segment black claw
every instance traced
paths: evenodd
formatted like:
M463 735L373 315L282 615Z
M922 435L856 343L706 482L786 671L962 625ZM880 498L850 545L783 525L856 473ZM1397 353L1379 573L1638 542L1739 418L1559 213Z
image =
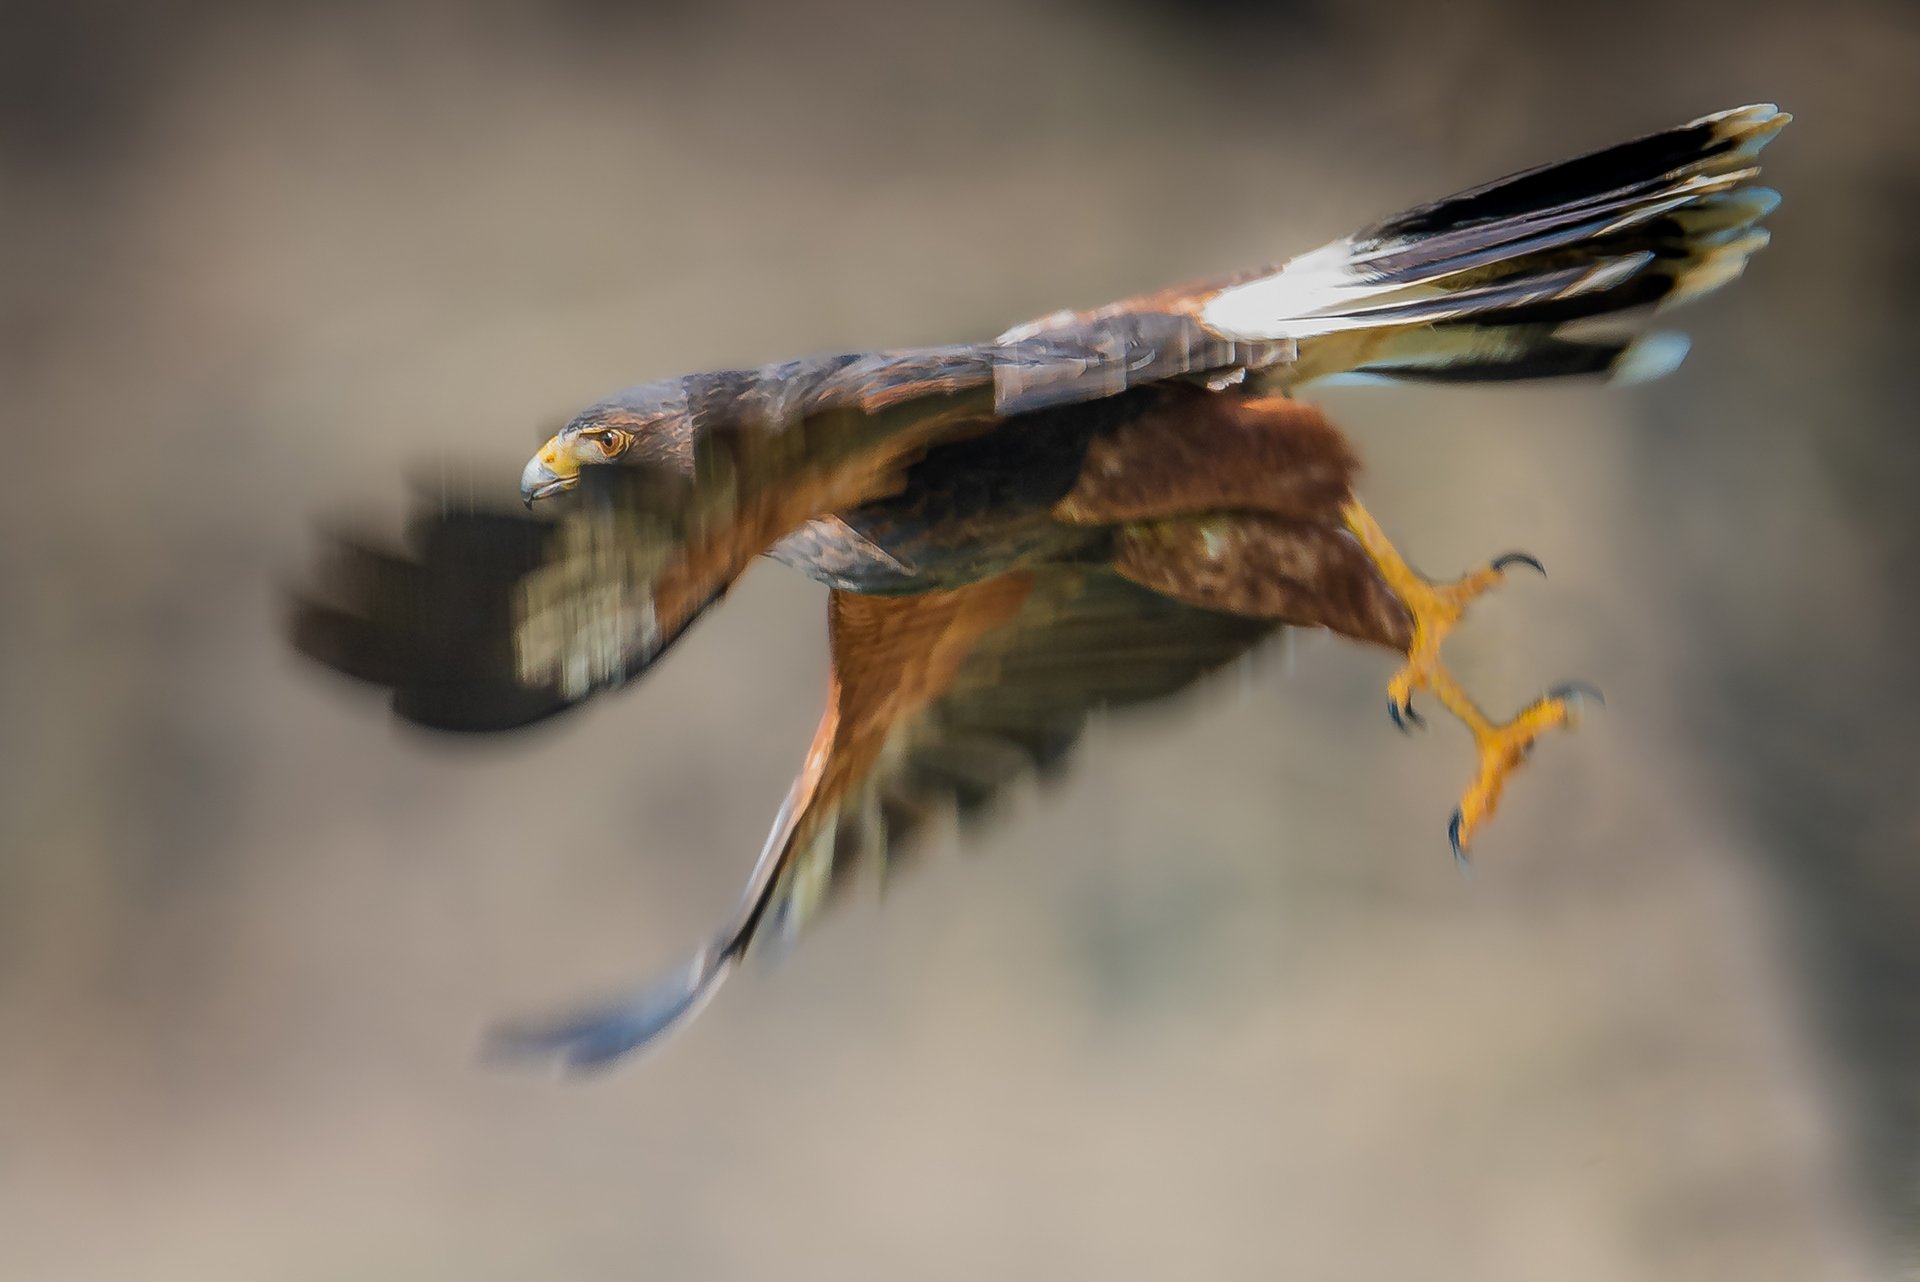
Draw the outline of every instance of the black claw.
M1448 836L1457 866L1464 873L1471 873L1471 866L1466 851L1461 842L1460 833L1463 822L1463 812L1456 808L1449 825Z
M1545 578L1546 572L1541 562L1530 554L1516 551L1495 558L1491 563L1491 567L1496 570L1504 570L1509 564L1525 564Z
M1411 735L1412 727L1425 728L1424 718L1414 709L1410 701L1404 707L1389 697L1388 705L1390 716L1396 727L1404 734Z
M1598 706L1605 707L1604 696L1598 688L1590 683L1575 681L1557 685L1548 690L1546 697L1550 699L1565 699L1577 695L1592 699Z

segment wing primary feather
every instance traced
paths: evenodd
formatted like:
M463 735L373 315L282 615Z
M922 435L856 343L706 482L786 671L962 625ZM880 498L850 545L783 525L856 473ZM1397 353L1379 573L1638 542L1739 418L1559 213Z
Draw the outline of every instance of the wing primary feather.
M649 1044L694 1016L711 1000L737 960L734 955L707 950L630 996L586 1010L551 1024L500 1027L490 1034L481 1053L485 1061L499 1064L552 1063L565 1072L583 1072L603 1068Z
M738 963L767 908L799 814L797 785L782 807L731 920L710 943L683 964L623 996L587 1007L556 1020L504 1024L490 1032L482 1045L482 1060L497 1064L549 1064L566 1073L592 1072L657 1043L701 1012Z

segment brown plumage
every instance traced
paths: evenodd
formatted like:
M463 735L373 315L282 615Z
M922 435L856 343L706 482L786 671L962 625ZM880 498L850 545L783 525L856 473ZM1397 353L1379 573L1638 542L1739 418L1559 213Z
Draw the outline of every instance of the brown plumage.
M1228 512L1131 523L1122 532L1113 568L1123 577L1187 604L1303 626L1326 628L1352 639L1406 651L1412 640L1412 616L1379 573L1378 568L1343 525L1311 522L1259 512Z
M392 687L399 714L442 729L499 730L541 719L637 677L763 552L829 583L835 682L818 735L733 918L687 966L632 998L561 1024L505 1034L500 1048L580 1064L607 1062L686 1020L755 939L788 939L862 862L891 866L935 811L982 806L1010 779L1057 764L1092 709L1169 695L1285 624L1320 627L1408 654L1389 691L1395 720L1414 718L1413 693L1429 690L1473 729L1483 768L1452 826L1460 852L1538 733L1578 711L1572 692L1554 692L1504 726L1485 718L1445 672L1438 645L1472 598L1500 581L1508 556L1453 584L1432 584L1410 571L1354 498L1355 452L1319 411L1292 394L1318 377L1475 381L1604 373L1638 379L1670 369L1684 346L1620 321L1726 283L1766 241L1758 224L1778 198L1751 184L1754 156L1788 119L1765 105L1728 112L1409 211L1288 263L1019 325L991 343L826 357L673 379L624 392L579 414L529 463L521 483L529 515L443 505L416 521L409 555L341 541L293 615L296 645L342 671Z
M1339 522L1338 512L1349 499L1358 461L1348 443L1315 406L1285 398L1212 393L1177 384L1133 419L1092 439L1072 490L1051 509L1057 519L1080 524L1106 524L1150 519L1186 512L1244 509L1311 522Z

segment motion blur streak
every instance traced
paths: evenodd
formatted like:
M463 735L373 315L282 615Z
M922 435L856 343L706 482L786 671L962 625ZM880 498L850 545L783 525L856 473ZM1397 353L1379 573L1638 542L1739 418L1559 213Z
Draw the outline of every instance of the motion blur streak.
M185 14L83 4L0 8L0 388L15 459L0 553L0 1278L807 1277L1850 1278L1876 1276L1905 1239L1920 1143L1920 901L1908 662L1920 552L1912 353L1920 291L1920 27L1905 6L1522 6L981 4L944 12L881 7L209 7ZM773 985L747 980L666 1053L602 1088L558 1090L476 1071L467 1057L488 1017L676 953L726 906L810 731L824 668L818 589L766 565L641 688L555 734L463 746L388 728L376 701L288 656L273 623L281 578L308 546L306 515L435 456L494 458L504 488L569 410L642 379L823 351L935 342L1273 257L1461 185L1748 100L1786 103L1799 120L1767 158L1777 240L1738 287L1687 312L1689 364L1645 389L1346 390L1325 399L1363 451L1362 494L1421 568L1439 574L1523 546L1555 573L1484 602L1449 657L1499 709L1568 674L1603 686L1609 710L1535 765L1461 880L1434 839L1470 751L1447 726L1410 751L1375 709L1392 658L1302 639L1165 714L1097 727L1061 789L812 936Z

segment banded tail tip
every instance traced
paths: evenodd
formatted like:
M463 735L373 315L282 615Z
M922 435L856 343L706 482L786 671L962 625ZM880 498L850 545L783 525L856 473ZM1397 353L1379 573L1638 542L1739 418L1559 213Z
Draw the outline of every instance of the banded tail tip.
M1690 127L1712 125L1714 137L1721 139L1737 139L1740 145L1727 159L1747 159L1756 154L1793 120L1793 116L1772 103L1757 103L1708 114L1690 123Z
M1623 351L1613 364L1610 377L1616 384L1631 385L1653 381L1671 373L1681 365L1690 351L1691 341L1686 334L1670 331L1652 331L1639 337Z

